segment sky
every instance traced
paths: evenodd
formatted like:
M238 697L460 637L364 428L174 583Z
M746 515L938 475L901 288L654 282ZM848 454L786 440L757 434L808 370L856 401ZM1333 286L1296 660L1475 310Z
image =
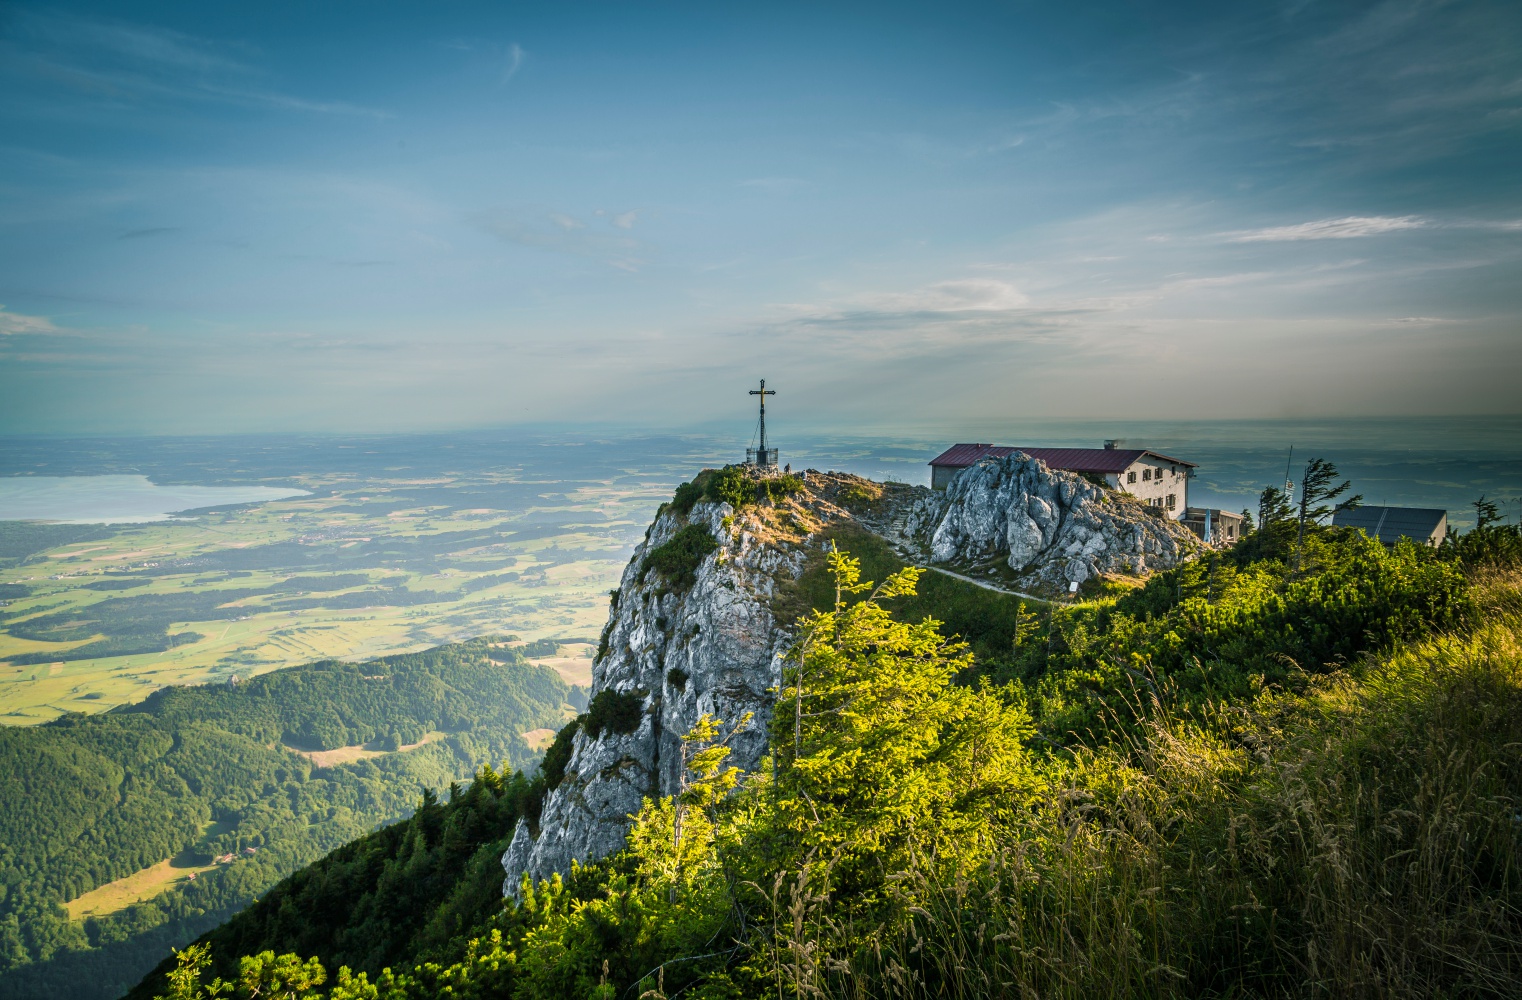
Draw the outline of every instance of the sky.
M663 4L329 3L0 4L0 434L406 431L586 421L640 428L704 427L747 417L756 380L767 378L777 415L818 430L940 431L967 438L1020 419L1231 420L1522 413L1522 3L1499 2Z

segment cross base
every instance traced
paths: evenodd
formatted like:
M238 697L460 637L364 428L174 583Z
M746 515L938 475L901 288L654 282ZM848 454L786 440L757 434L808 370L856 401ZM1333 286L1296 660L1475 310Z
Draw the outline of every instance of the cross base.
M761 469L767 469L776 470L778 463L778 448L746 448L746 465Z

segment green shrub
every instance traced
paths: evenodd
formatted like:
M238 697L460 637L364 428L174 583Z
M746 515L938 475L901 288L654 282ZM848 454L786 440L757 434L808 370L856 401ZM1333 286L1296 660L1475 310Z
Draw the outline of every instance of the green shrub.
M1462 630L1473 623L1475 609L1459 566L1408 540L1389 548L1358 532L1337 531L1307 538L1305 571L1290 575L1278 561L1253 563L1239 569L1227 561L1201 560L1154 576L1148 585L1118 599L1052 610L1045 635L995 666L995 677L1020 679L1030 686L1042 724L1053 738L1093 731L1101 722L1133 715L1114 695L1160 685L1174 693L1182 710L1203 709L1214 701L1247 698L1262 684L1282 684L1335 669L1355 669L1363 659L1439 633Z
M728 466L712 474L706 486L705 495L708 499L725 502L738 509L755 499L754 481L743 466Z
M768 497L774 501L781 500L787 496L803 491L803 481L799 476L792 474L786 474L781 476L770 477L759 480L759 484L765 491Z
M1513 525L1487 524L1460 535L1450 535L1442 549L1443 554L1466 566L1502 565L1522 563L1522 528Z
M713 538L707 527L701 524L689 524L678 531L665 543L647 554L641 567L640 576L641 582L652 570L658 573L674 588L680 590L688 588L695 582L697 569L704 559L719 547L719 543Z
M544 780L546 791L553 790L561 781L572 754L574 737L583 720L579 717L566 725L558 732L554 740L547 749L540 763L540 775Z
M739 465L731 465L718 470L705 470L692 480L678 486L668 506L670 511L684 517L701 501L724 502L737 510L764 497L776 501L803 490L803 481L798 475L756 476L752 469Z
M605 625L600 635L597 651L595 655L595 661L600 661L606 657L610 650L610 644L611 634L615 620L611 616ZM614 594L619 593L614 590Z
M580 720L581 728L593 739L598 739L604 728L615 733L625 734L635 731L639 726L643 711L643 697L637 692L619 692L605 690L598 693L591 701L588 712Z
M670 505L673 512L685 517L697 503L703 498L704 490L703 476L701 474L695 480L683 483L677 487Z

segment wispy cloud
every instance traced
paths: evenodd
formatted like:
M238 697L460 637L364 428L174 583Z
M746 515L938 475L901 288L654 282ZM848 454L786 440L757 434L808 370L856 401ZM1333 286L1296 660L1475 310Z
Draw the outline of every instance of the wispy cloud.
M887 294L876 297L874 304L876 309L894 312L937 313L999 312L1026 307L1029 297L1013 284L995 279L974 278L938 282L912 292Z
M55 334L63 332L46 317L26 315L12 312L0 304L0 336L8 336L28 334Z
M639 213L637 210L631 210L620 213L597 208L593 213L594 216L605 220L613 227L621 230L628 231L633 229L637 221Z
M766 326L766 335L776 341L794 340L812 350L822 350L846 357L870 357L876 359L951 358L973 365L978 351L1018 345L1026 348L1056 345L1073 335L1073 317L1084 310L1033 307L1025 293L1009 282L984 278L946 280L908 291L870 294L819 304L795 304L784 307L784 316Z
M180 231L178 227L150 227L127 231L121 234L118 239L126 240L146 238L164 235Z
M1428 221L1419 216L1353 216L1335 219L1326 219L1284 226L1223 233L1229 242L1280 242L1370 237L1398 231L1428 227Z
M136 64L202 72L249 72L249 67L242 62L232 58L208 41L167 29L143 26L117 21L31 11L23 15L23 28L28 36L62 48L93 49L99 54L113 55Z
M510 243L600 260L620 270L637 271L643 262L640 256L642 245L631 237L589 230L584 222L562 213L527 214L504 209L482 213L475 218L482 230Z
M442 47L468 54L472 70L481 79L495 79L497 86L505 85L517 76L529 57L529 53L515 42L504 45L500 42L488 39L453 38L436 42Z
M308 113L390 117L386 112L345 101L302 97L263 84L264 72L246 59L229 54L233 46L166 29L112 20L27 10L15 17L8 38L0 39L0 61L11 74L27 77L32 83L79 98L115 106L127 103L178 101L210 102Z
M517 43L511 43L506 52L505 56L501 82L505 84L515 77L523 65L526 53Z
M389 112L339 100L312 100L274 91L210 86L204 86L200 89L209 96L222 98L230 102L298 112L329 115L350 115L384 120L393 117Z

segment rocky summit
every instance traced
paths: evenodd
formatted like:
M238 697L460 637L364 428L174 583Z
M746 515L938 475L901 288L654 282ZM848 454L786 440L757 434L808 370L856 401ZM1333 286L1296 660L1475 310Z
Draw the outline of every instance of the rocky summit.
M1193 552L1188 530L1127 497L1018 454L969 467L942 493L903 484L879 484L847 474L808 472L775 489L746 478L744 496L719 499L694 491L663 506L624 571L593 667L592 703L574 735L564 776L546 797L537 827L521 820L503 860L506 894L517 895L524 872L538 880L614 853L623 847L630 819L646 796L670 796L681 790L681 737L707 712L731 727L750 719L731 739L733 764L751 771L765 756L767 727L795 610L778 598L828 546L829 531L848 524L888 540L906 561L974 577L985 585L1055 594L1105 576L1137 576L1173 566Z
M1075 474L1050 470L1042 461L1017 453L1001 459L985 459L959 473L943 493L923 490L890 525L890 540L928 564L959 568L1021 589L1039 592L1066 591L1069 585L1112 575L1136 575L1172 567L1195 552L1197 543L1187 528L1137 499L1095 484Z

